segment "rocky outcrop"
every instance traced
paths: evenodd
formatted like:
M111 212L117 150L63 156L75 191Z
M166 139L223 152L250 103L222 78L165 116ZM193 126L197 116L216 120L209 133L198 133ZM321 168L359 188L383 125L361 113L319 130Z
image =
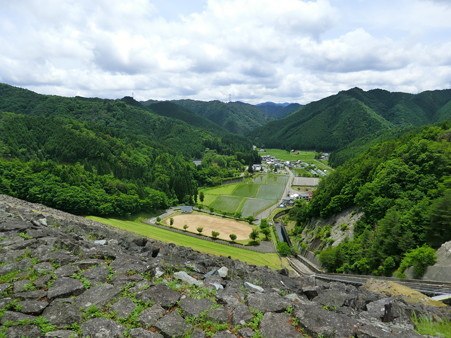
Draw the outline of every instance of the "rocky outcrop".
M433 265L428 267L422 279L424 280L451 281L451 240L443 244L436 252L437 258L437 262Z
M286 272L248 265L240 261L203 254L187 248L162 243L115 229L78 217L0 195L0 336L15 337L68 337L72 336L95 337L177 337L181 336L202 337L208 336L221 337L295 337L308 336L355 337L416 336L411 321L412 314L451 318L449 308L437 308L406 303L403 299L337 283L312 284L312 279L288 277Z

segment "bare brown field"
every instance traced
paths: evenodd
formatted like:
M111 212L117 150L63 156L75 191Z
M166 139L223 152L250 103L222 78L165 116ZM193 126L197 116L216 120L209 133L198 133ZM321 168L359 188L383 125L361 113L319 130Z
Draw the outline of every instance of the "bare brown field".
M230 240L229 234L233 234L237 235L237 240L244 240L249 239L249 235L253 229L251 226L245 223L229 219L206 215L194 214L182 214L171 216L174 220L173 227L183 230L183 225L188 225L187 231L198 233L196 228L201 227L203 228L202 235L211 236L211 231L216 231L221 234L217 238ZM170 225L170 218L166 219L166 224Z

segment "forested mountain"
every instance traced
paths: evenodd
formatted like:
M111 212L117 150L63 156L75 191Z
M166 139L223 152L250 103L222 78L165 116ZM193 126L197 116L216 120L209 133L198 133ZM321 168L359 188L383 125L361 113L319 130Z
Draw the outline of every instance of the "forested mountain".
M151 112L129 97L119 100L88 99L79 97L69 98L36 94L30 91L0 84L0 117L0 192L79 214L117 215L164 207L176 202L190 202L196 197L198 185L219 182L221 178L239 175L244 165L258 161L258 155L253 151L249 141L226 132L210 132L201 128L196 128L178 119L164 117ZM197 169L192 162L193 157L209 159Z
M303 106L296 112L282 119L269 122L268 124L252 132L251 135L260 146L289 149L312 149L324 151L334 151L343 148L360 139L367 140L382 135L388 131L413 126L419 126L433 123L451 118L451 90L443 90L429 91L418 94L394 93L379 89L367 91L356 88L349 90Z
M405 265L401 264L406 254L420 256L427 251L425 245L436 248L445 242L451 240L451 142L451 122L447 121L435 126L429 126L419 131L410 132L398 137L371 147L362 155L347 162L321 182L318 189L314 194L311 203L297 209L297 225L296 232L300 234L312 218L319 217L326 218L353 207L357 208L363 215L354 228L354 237L336 246L324 250L320 255L320 259L329 271L382 274L390 275L399 267L398 273L402 275Z
M303 105L301 105L297 103L291 103L279 104L272 102L264 102L266 103L262 103L255 105L256 107L268 115L274 118L279 119L288 115L299 109Z
M181 120L194 127L200 128L214 133L218 135L224 135L230 133L220 126L213 122L203 117L196 113L184 108L181 106L171 102L167 101L155 102L148 101L142 104L155 114Z
M190 100L174 100L172 102L198 114L203 117L208 119L232 133L244 135L270 121L272 118L264 113L256 107L252 105L240 102L233 102L225 103L218 101L209 101L209 102Z

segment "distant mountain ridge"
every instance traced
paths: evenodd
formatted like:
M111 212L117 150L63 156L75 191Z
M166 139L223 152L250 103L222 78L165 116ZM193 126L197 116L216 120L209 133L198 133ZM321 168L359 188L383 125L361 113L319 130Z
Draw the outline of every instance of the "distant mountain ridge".
M344 147L361 138L376 137L388 131L403 128L431 124L451 118L451 89L428 91L418 94L394 93L379 89L365 91L359 88L354 88L303 106L297 111L284 118L272 121L262 127L255 130L250 134L257 144L267 147L312 149L326 151L335 151Z
M272 117L277 119L282 118L301 108L303 106L297 103L279 103L269 102L265 102L255 105L255 106L262 111L268 115Z

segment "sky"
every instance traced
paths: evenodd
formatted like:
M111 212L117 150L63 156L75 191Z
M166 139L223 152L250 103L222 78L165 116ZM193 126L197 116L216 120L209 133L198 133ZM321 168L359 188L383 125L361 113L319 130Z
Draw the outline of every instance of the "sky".
M131 96L138 100L194 99L199 100L243 101L254 104L267 101L308 103L354 87L370 90L375 88L412 93L428 90L451 88L451 0L227 0L0 0L0 82L32 90L44 94L109 98L113 99Z

